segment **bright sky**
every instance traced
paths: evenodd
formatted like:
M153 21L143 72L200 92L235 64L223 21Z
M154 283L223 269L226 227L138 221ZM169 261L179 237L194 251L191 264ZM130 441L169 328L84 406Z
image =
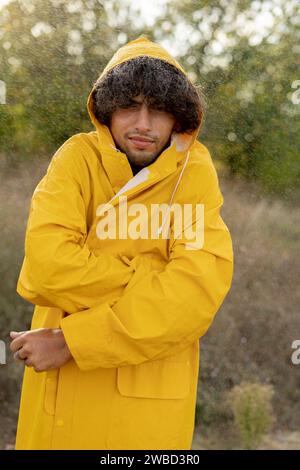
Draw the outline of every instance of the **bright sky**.
M149 0L135 0L131 3L133 3L138 6L141 6L143 11L145 14L145 16L153 14L153 10L156 10L159 5L166 2L163 0L152 0L150 3ZM10 0L0 0L0 7L8 3L9 3Z

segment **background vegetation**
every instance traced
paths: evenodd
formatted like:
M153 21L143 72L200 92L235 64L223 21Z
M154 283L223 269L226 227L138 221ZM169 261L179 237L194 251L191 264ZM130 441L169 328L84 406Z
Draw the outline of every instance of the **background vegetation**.
M207 102L207 111L204 124L199 137L210 150L216 164L224 197L223 216L232 233L235 255L235 270L232 288L213 325L201 342L201 358L196 431L207 438L207 445L229 447L238 444L230 440L233 416L224 399L227 392L243 381L270 385L274 388L273 405L277 430L299 431L300 367L291 363L291 342L299 337L299 293L300 265L299 261L300 217L298 206L300 195L300 72L300 11L299 2L237 0L233 1L171 0L153 2L142 15L133 1L59 0L15 0L0 8L0 78L6 85L6 104L0 104L0 222L1 234L0 257L0 336L9 345L8 332L12 329L23 329L30 326L32 307L16 294L15 289L24 253L24 237L31 195L56 149L74 133L93 130L86 109L86 99L93 83L118 47L142 34L164 45L182 64L195 82L203 86ZM0 414L2 438L0 448L13 443L22 371L20 366L12 362L8 351L8 364L0 367Z

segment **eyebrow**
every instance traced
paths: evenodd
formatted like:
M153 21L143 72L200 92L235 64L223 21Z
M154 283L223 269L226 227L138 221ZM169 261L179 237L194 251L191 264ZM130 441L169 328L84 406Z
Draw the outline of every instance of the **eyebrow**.
M158 109L165 110L165 108L163 104L148 104L148 107L151 109ZM134 103L135 104L141 104L141 105L146 101L145 99L141 101L137 101L137 100L136 96L135 98L130 98L130 104Z

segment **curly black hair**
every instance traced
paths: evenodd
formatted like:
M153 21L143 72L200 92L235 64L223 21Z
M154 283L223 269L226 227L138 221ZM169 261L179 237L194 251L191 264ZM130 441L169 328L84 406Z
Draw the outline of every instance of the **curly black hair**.
M176 131L181 133L186 132L190 133L196 129L202 121L205 104L204 96L200 87L196 87L179 69L163 60L147 56L138 56L114 67L104 76L95 82L92 96L94 113L98 121L109 127L112 113L118 108L125 108L131 106L133 98L141 94L145 97L147 104L153 108L163 110L173 115L176 120Z

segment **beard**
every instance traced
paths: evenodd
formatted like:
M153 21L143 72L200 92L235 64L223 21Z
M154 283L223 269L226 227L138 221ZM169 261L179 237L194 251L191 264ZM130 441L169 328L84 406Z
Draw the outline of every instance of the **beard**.
M120 145L116 147L123 153L125 153L132 168L139 170L155 162L160 155L164 150L170 146L171 137L166 144L160 149L153 152L148 152L141 150L132 151L127 148L122 148Z

